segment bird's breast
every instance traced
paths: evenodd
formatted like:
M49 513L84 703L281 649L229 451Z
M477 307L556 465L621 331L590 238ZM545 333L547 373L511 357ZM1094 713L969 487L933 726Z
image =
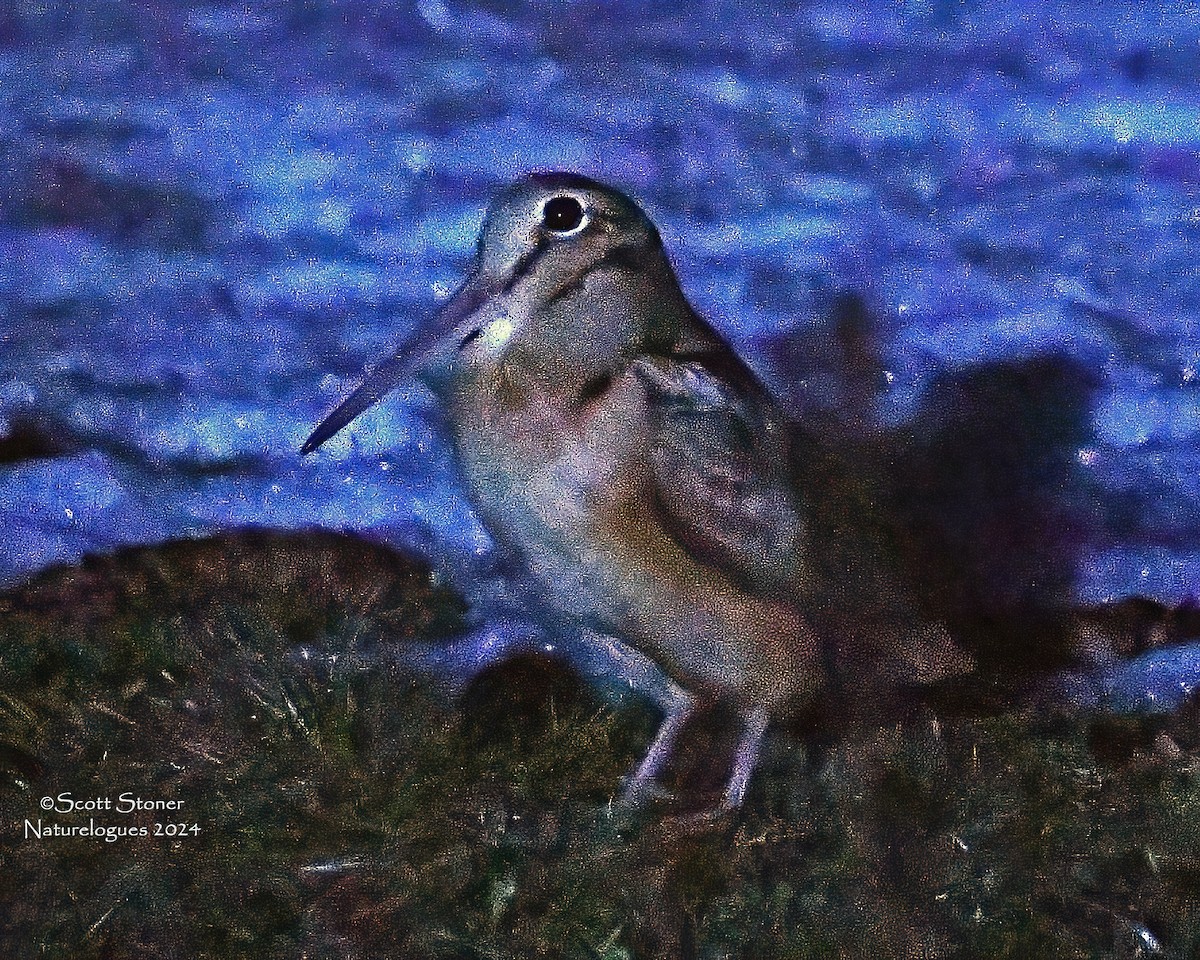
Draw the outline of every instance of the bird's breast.
M582 405L577 391L555 391L499 369L483 383L453 399L451 415L456 450L464 476L477 507L503 539L514 539L519 546L530 540L542 541L554 533L579 539L594 519L628 495L642 481L645 469L645 394L632 374L615 379L602 396Z
M608 629L652 656L684 683L735 693L759 702L777 700L812 682L813 642L798 611L790 604L749 596L715 569L701 563L665 529L653 493L647 401L643 383L630 371L617 376L603 393L581 406L577 396L565 397L499 380L454 401L452 414L456 451L473 502L496 539L519 555L552 604L570 617L584 619Z

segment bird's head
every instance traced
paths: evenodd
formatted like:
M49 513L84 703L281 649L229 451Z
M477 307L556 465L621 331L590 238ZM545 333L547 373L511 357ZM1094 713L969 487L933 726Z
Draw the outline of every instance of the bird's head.
M662 252L658 231L636 203L625 195L590 178L563 172L530 175L497 195L488 208L477 250L477 268L483 281L500 289L512 289L532 278L531 286L551 298L560 286L577 283L620 250L625 257L646 259Z
M614 368L638 351L671 342L688 310L653 223L631 198L590 178L565 172L530 175L497 195L487 209L471 274L438 315L409 343L376 367L361 386L319 426L302 448L307 454L409 377L421 378L436 390L450 392L495 375L501 366L545 383L546 387L568 389Z

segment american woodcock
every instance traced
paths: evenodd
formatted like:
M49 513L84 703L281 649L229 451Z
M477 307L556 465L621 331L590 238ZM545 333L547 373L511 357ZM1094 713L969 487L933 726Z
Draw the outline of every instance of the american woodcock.
M801 462L790 423L752 371L686 301L655 226L631 198L581 175L554 173L531 175L498 195L487 211L473 268L458 292L417 340L386 360L311 434L302 451L312 451L405 379L421 377L444 402L455 451L472 500L496 540L513 552L558 616L577 627L613 637L651 659L674 681L665 719L643 762L627 783L626 797L641 799L669 759L676 737L699 702L718 698L734 703L744 723L722 805L741 804L770 717L791 704L810 704L844 667L863 676L882 672L923 681L961 667L961 656L935 628L919 624L889 579L861 560L874 546L844 542L864 537L852 516L859 508L844 489L807 489L837 481Z

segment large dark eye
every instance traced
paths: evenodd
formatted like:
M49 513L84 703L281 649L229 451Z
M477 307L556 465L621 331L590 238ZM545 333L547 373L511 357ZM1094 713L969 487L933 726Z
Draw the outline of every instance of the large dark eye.
M572 196L557 196L547 201L542 210L542 223L545 228L556 233L570 233L579 228L584 219L584 210L582 204Z

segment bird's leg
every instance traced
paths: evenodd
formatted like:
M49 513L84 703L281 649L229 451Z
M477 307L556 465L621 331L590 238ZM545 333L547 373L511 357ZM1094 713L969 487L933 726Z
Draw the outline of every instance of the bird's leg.
M672 702L663 704L666 715L660 726L657 734L641 764L625 786L623 797L626 803L636 805L645 799L655 779L672 755L678 734L694 711L696 699L680 686L670 683Z
M769 715L763 708L756 708L747 714L744 719L743 733L736 749L731 775L725 789L722 805L723 810L731 811L741 806L752 774L756 765L764 735L769 722Z
M650 794L655 779L672 756L677 737L695 710L697 699L685 689L669 678L655 662L637 650L611 635L585 630L582 635L585 642L583 661L598 675L618 679L622 684L652 698L664 712L664 719L644 759L626 783L622 798L628 804L637 805Z

